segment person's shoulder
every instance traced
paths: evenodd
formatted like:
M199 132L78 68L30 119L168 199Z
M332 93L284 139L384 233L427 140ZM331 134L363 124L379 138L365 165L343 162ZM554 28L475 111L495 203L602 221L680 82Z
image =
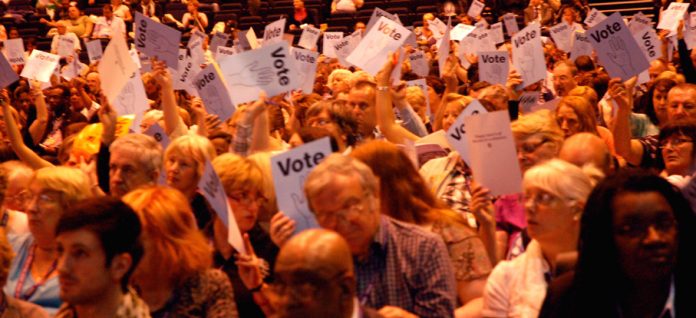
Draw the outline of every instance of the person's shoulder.
M419 239L430 240L434 239L436 240L440 238L436 235L416 225L407 223L393 219L393 218L386 217L388 221L387 222L389 228L391 233L402 238Z
M32 303L24 301L19 300L8 296L6 296L7 303L6 312L11 313L10 317L35 318L46 318L50 317L48 313L41 307Z

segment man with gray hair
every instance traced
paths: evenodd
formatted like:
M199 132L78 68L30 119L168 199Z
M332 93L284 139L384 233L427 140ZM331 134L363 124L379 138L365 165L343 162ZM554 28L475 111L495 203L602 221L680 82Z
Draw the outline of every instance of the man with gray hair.
M559 158L565 161L573 164L577 166L582 167L588 164L592 164L606 175L611 174L615 168L614 160L608 147L604 141L600 137L590 133L582 132L584 133L578 133L570 137L565 140L559 154Z
M316 167L308 176L305 183L305 191L310 207L321 227L337 232L346 240L353 256L357 283L357 295L363 305L379 309L380 314L391 317L452 317L456 303L455 280L452 266L445 245L439 237L416 226L400 222L380 214L380 204L378 182L369 167L355 159L334 153Z
M135 189L142 186L156 184L162 168L162 147L153 137L142 134L127 134L115 140L109 147L110 154L109 167L109 186L110 194L118 198Z

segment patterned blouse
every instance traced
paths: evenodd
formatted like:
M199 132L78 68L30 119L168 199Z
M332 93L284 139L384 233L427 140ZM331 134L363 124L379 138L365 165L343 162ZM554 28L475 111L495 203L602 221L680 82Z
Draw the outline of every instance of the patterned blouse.
M175 290L173 295L164 307L151 313L152 318L171 318L175 317L180 318L234 318L239 317L236 307L232 286L227 276L221 271L214 268L203 271L187 280L178 288Z

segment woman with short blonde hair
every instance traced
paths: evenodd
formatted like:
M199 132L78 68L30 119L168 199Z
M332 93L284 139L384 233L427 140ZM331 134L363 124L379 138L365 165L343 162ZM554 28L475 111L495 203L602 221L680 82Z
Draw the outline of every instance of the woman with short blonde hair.
M200 317L228 317L237 315L232 288L224 273L212 268L212 250L203 234L197 230L195 220L184 196L177 190L159 186L138 189L129 193L122 200L130 205L138 215L141 221L143 230L142 238L145 251L143 258L133 274L133 283L149 306L152 314L180 317L193 317L192 313L198 313Z

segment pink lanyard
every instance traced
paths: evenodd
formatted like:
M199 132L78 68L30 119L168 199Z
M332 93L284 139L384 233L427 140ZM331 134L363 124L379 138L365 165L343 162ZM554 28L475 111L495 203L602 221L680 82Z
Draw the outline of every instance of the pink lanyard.
M51 274L56 270L57 266L57 260L54 260L51 266L47 272L40 281L35 284L25 293L22 292L23 287L27 277L29 274L33 261L36 245L34 244L31 249L23 267L20 273L20 276L15 289L15 298L22 300L27 300L32 297L39 288L45 284Z

